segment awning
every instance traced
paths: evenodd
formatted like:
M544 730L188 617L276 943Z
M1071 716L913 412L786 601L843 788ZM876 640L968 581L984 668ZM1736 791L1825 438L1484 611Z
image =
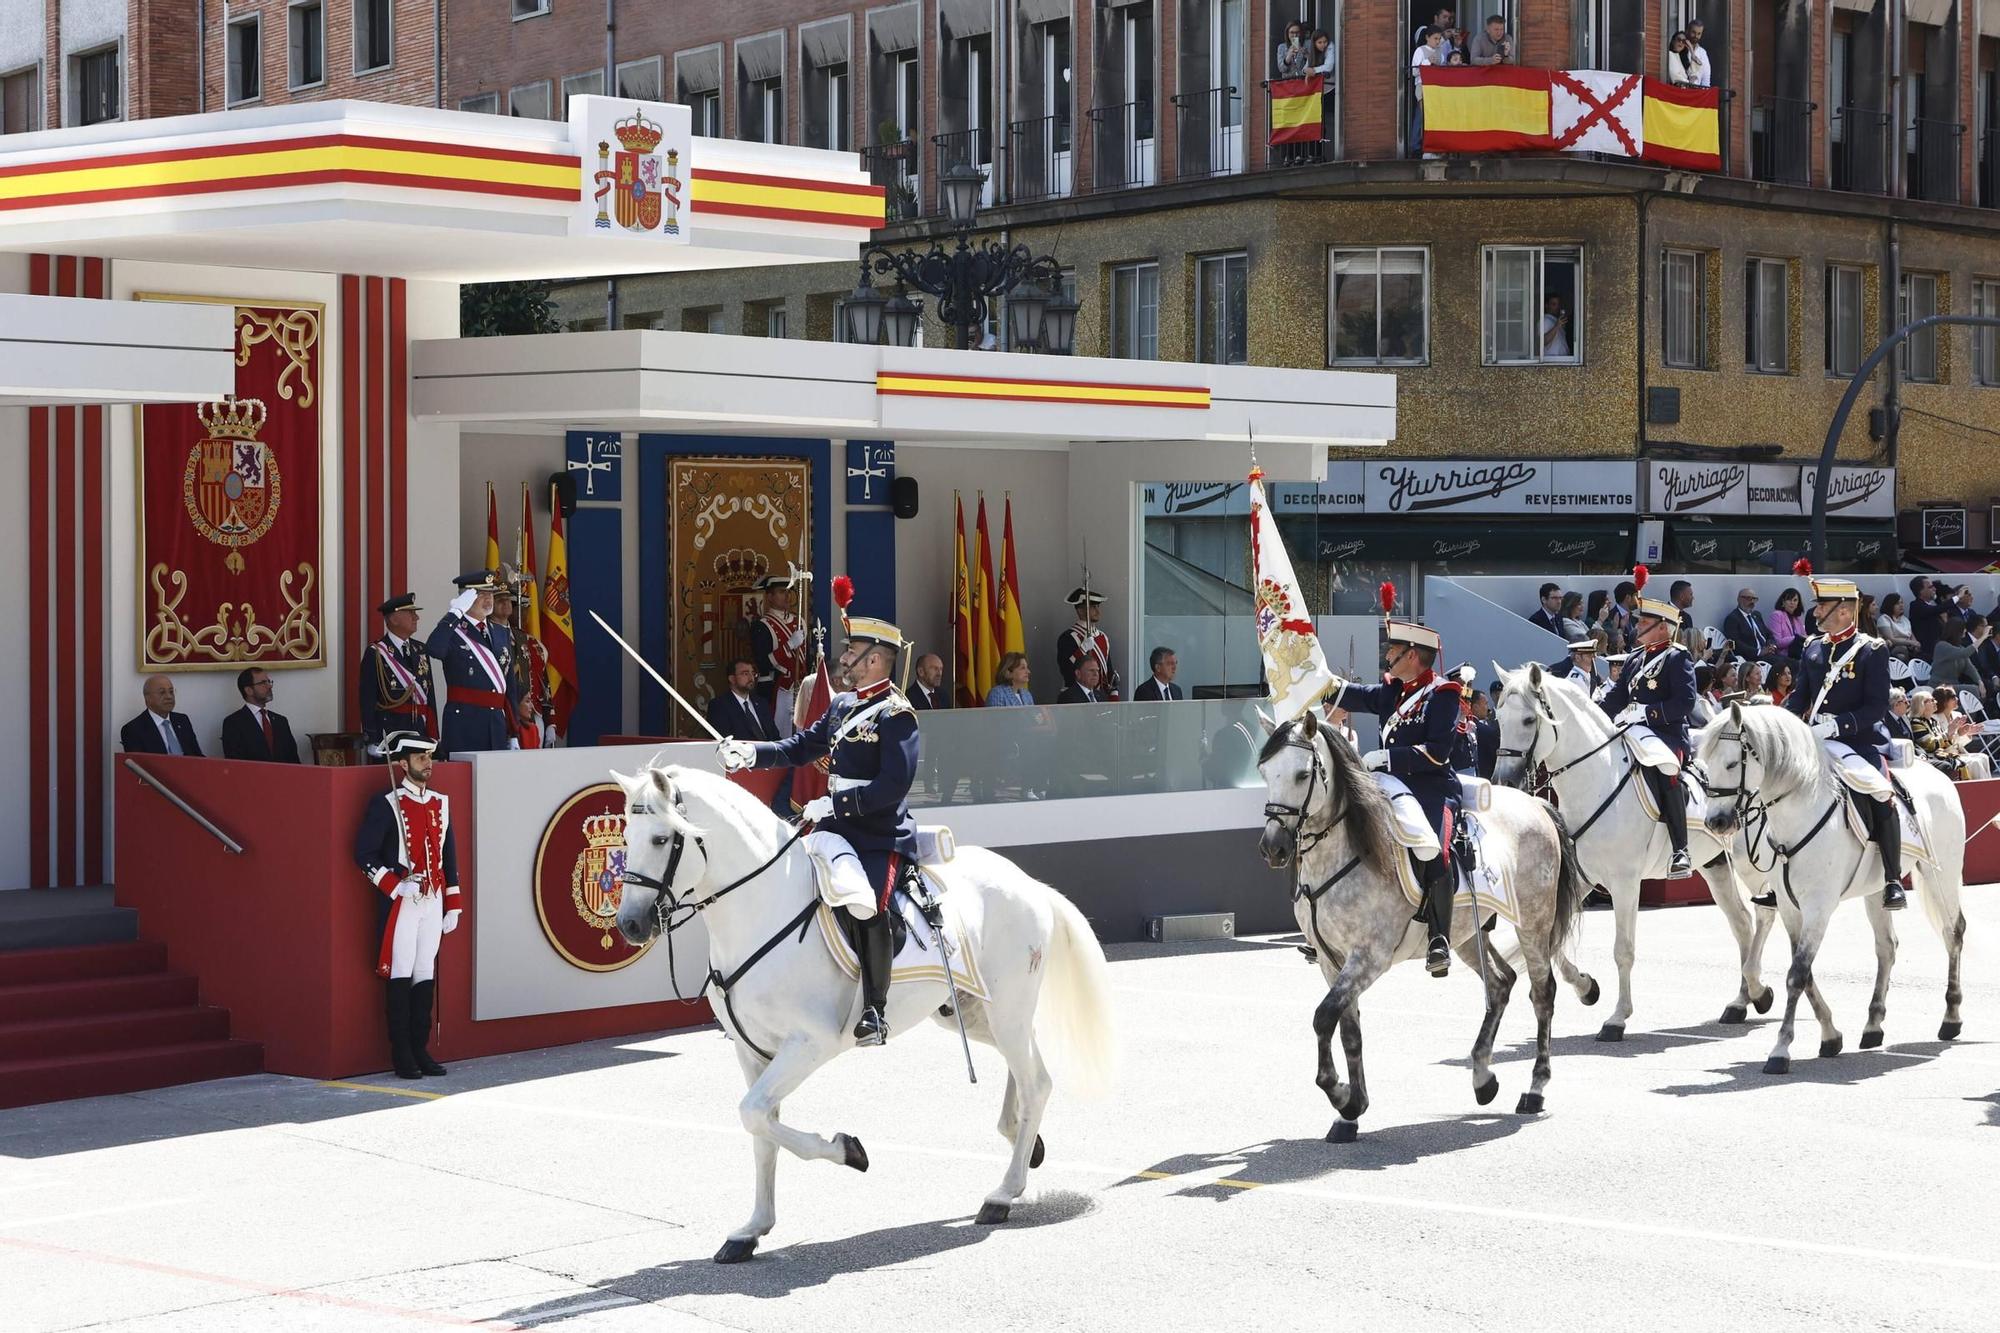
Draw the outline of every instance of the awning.
M1811 529L1809 522L1781 523L1682 522L1668 524L1668 552L1675 561L1691 563L1744 562L1764 563L1777 570L1789 569L1791 562L1810 547ZM1829 524L1827 562L1832 565L1866 564L1895 559L1900 551L1893 523L1862 524Z
M781 78L784 70L784 45L782 33L772 33L740 40L734 44L740 82L747 85Z
M721 83L721 52L719 47L710 47L702 50L680 53L675 56L676 79L682 98L719 90Z
M1937 573L1961 574L1980 573L2000 573L2000 555L1992 552L1964 552L1956 553L1918 552L1906 558L1905 563L1913 567L1925 567Z
M805 62L810 66L822 68L848 63L849 24L847 19L841 18L808 25L799 29Z
M1478 523L1320 517L1277 521L1286 541L1294 552L1313 552L1318 563L1382 560L1411 560L1445 563L1464 561L1484 564L1497 560L1516 561L1540 567L1558 568L1578 563L1629 562L1634 548L1634 524L1630 520L1595 523Z
M891 8L872 11L867 16L868 33L875 48L884 53L894 53L917 48L919 44L921 6L916 2Z

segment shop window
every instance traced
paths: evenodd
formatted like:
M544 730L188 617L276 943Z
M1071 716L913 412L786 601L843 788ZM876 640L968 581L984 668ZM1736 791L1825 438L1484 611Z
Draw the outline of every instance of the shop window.
M1974 326L1972 341L1974 377L1977 384L1989 387L2000 386L2000 328ZM2000 317L2000 279L1977 279L1973 284L1973 306L1975 314L1990 317Z
M1941 383L1939 328L1933 326L1906 338L1897 351L1903 378L1912 383ZM1938 274L1905 273L1900 279L1898 295L1898 327L1904 326L1926 317L1940 313L1939 296L1940 284Z
M355 56L355 73L360 74L388 68L392 64L394 35L393 0L355 0L353 8Z
M1789 351L1789 264L1786 260L1752 257L1745 261L1745 368L1756 373L1786 374L1791 370Z
M1581 247L1487 246L1484 252L1484 363L1490 365L1581 364L1583 357L1582 289L1583 265Z
M306 0L290 7L288 13L288 47L289 87L295 91L324 83L325 73L324 58L325 12L322 0Z
M1422 248L1332 249L1330 256L1329 329L1329 363L1334 364L1424 364L1427 360L1429 252Z
M1204 363L1247 364L1247 253L1201 257L1197 266L1196 315L1197 335L1196 360Z
M1706 341L1707 307L1706 255L1698 251L1667 249L1663 258L1662 301L1663 364L1678 369L1707 369Z
M1828 376L1845 379L1855 374L1862 362L1865 334L1863 314L1864 298L1864 276L1862 268L1853 265L1829 264L1826 269L1825 298L1825 363Z
M1117 358L1150 360L1158 359L1158 316L1159 266L1157 261L1116 266L1112 271L1110 325L1110 355Z

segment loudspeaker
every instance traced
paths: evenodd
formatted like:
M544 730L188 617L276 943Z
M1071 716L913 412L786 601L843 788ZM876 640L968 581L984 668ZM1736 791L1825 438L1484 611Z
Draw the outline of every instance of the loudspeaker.
M577 487L575 474L566 469L551 474L549 482L554 494L554 503L559 505L563 516L567 518L575 514L577 506Z
M892 510L897 519L910 519L917 516L919 508L919 489L917 480L912 476L900 475L893 479L890 490Z

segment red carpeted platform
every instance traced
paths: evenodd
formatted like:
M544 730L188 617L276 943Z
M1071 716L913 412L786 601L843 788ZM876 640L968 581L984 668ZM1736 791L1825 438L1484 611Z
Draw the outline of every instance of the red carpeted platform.
M125 1092L259 1072L263 1053L258 1043L231 1039L229 1011L201 1004L195 977L170 969L166 946L153 941L0 952L0 1108Z

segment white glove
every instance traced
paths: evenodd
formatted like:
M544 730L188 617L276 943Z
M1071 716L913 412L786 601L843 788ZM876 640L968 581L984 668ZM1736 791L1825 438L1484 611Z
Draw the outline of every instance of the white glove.
M1644 705L1635 703L1628 706L1618 714L1616 721L1622 725L1627 725L1644 723L1646 715L1646 709Z
M801 627L794 630L788 637L786 645L789 650L795 651L804 645L806 638L805 628Z
M1838 737L1840 728L1837 719L1832 717L1823 717L1812 723L1812 730L1815 736L1824 739L1834 739Z
M461 616L465 615L477 600L478 593L471 589L467 589L460 592L449 604L450 611Z
M806 804L801 811L801 817L805 822L814 823L822 822L834 814L834 803L830 795L818 797Z
M734 772L752 768L755 762L756 754L754 743L736 739L727 739L718 743L718 756L726 772Z
M408 899L415 899L422 893L423 883L421 876L410 876L400 881L391 894L393 898Z
M1385 771L1389 768L1390 760L1390 752L1385 748L1379 748L1366 753L1362 758L1362 764L1365 769L1373 771Z
M449 935L457 928L461 915L461 909L451 909L445 913L442 926L442 932Z

